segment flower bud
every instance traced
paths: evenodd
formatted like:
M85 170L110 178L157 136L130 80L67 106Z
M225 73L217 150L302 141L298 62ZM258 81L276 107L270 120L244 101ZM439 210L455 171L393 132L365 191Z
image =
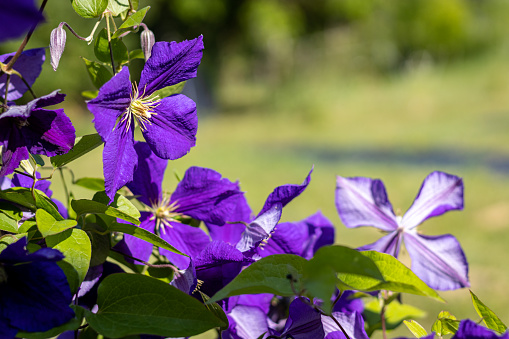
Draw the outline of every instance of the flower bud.
M145 60L149 60L148 59L151 55L151 51L153 46L155 42L155 38L154 34L151 30L147 29L144 29L141 34L141 47L144 54Z
M51 32L50 39L50 46L51 64L55 72L58 66L59 61L64 50L66 41L66 33L64 29L62 24L61 24Z

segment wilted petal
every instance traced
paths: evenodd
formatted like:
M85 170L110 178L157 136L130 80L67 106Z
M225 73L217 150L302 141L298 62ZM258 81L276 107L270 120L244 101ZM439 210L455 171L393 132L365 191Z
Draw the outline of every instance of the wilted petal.
M405 246L412 260L411 268L414 273L433 289L442 290L451 290L470 286L468 279L468 263L459 243L456 238L449 234L438 236L426 236L418 234L415 232L405 232L404 235Z
M401 224L407 229L411 229L422 223L425 219L440 215L450 210L459 210L463 209L464 200L463 199L463 183L462 179L456 176L442 172L435 171L428 175L425 179L412 205L404 215Z
M280 203L282 208L285 206L295 198L301 194L307 187L310 182L311 178L311 173L313 172L313 168L312 168L302 184L298 185L292 184L284 185L276 187L266 200L264 205L257 217L261 215L271 208L274 205Z
M24 51L16 61L13 67L14 70L21 74L28 84L32 87L42 70L42 65L45 60L45 48L37 48ZM7 97L8 101L12 101L21 98L28 88L19 76L13 74L10 77L9 87ZM0 97L4 98L5 92L5 87L7 78L7 74L2 74L0 77ZM10 53L0 56L0 62L5 64L9 62L16 53ZM4 31L6 26L5 21L2 21L2 28L0 31ZM10 7L14 5L14 1L13 1L6 7ZM2 6L2 13L7 9Z
M241 240L237 243L236 248L242 252L244 252L255 249L263 240L267 238L276 226L281 217L282 211L282 207L281 203L277 203L268 210L258 217L247 226L242 235Z
M337 312L331 313L347 333L350 338L361 339L369 339L365 331L364 326L364 321L360 313L356 312L349 314ZM322 315L322 320L323 326L326 336L326 338L331 339L345 338L342 331L332 318L328 316Z
M51 64L54 71L56 71L61 57L65 48L66 40L66 33L63 27L63 22L57 28L53 29L50 35L50 46Z
M144 261L148 261L152 252L153 246L151 243L128 234L124 234L124 241L130 255L131 256ZM150 219L153 217L152 213L146 212L141 212L140 223L139 227L148 231L154 234L156 223L155 219ZM139 264L143 264L140 262L134 261L134 263Z
M495 332L488 329L478 324L473 321L468 319L463 319L460 323L458 330L452 339L498 339L500 338L505 339L509 339L509 331L504 334L500 336L495 333Z
M127 184L127 186L136 197L137 195L137 199L149 206L150 206L162 200L162 183L164 178L164 174L168 161L160 158L154 154L146 143L142 142L135 142L134 148L138 156L138 163L133 175L133 181Z
M359 251L365 251L372 250L380 252L389 254L395 257L398 257L402 241L400 233L394 231L384 236L375 242L358 248Z
M97 131L104 140L106 140L113 129L117 120L126 110L130 106L132 90L129 75L129 71L128 67L123 67L122 70L102 86L97 97L87 102L87 107L94 115L94 125Z
M143 134L147 142L155 154L161 158L174 160L180 158L188 153L192 147L194 147L196 142L197 124L196 103L181 93L169 97L163 98L152 111L154 112L150 119L150 122L145 124L146 129Z
M287 335L295 339L319 338L323 338L325 334L321 319L321 313L313 308L300 298L296 298L290 305L289 312L289 316L282 335Z
M198 67L202 58L203 48L203 36L197 38L192 40L186 40L179 43L175 42L158 42L153 45L151 52L151 56L147 61L141 74L139 88L144 89L146 94L149 95L158 90L167 86L171 86L186 80L196 77Z
M352 228L362 226L373 226L385 231L391 231L397 229L398 225L390 201L388 200L386 191L383 183L381 180L362 177L346 178L338 176L336 190L336 207L340 217L345 226Z
M8 39L17 38L26 32L36 24L44 19L44 18L37 7L34 0L18 0L14 1L10 1L7 5L7 3L2 4L2 9L0 12L0 22L2 22L2 28L0 31L0 42Z
M177 288L187 294L191 295L195 289L197 285L197 281L195 267L191 258L188 268L182 273L176 273L175 278L171 283L171 285Z
M229 322L230 324L228 329L222 333L222 339L257 339L259 336L268 331L268 326L267 317L265 313L257 307L238 305L228 314Z

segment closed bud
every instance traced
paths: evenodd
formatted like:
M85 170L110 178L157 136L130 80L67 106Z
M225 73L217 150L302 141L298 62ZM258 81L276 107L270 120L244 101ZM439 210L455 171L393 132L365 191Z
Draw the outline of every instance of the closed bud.
M51 64L55 72L58 66L59 61L64 50L66 41L66 33L63 27L63 23L56 28L51 32L50 39L50 46Z
M144 54L145 60L149 60L147 59L150 58L152 48L155 43L155 38L154 34L151 30L147 29L144 29L141 34L141 47Z

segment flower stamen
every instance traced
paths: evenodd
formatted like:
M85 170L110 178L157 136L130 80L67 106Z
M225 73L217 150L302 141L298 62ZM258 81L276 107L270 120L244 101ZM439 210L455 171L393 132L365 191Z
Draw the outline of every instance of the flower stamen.
M131 125L131 121L134 119L139 126L142 131L146 131L146 124L149 125L152 123L149 119L154 115L158 115L152 110L159 105L159 98L157 95L153 96L153 95L146 96L144 87L143 92L140 96L139 88L135 82L132 85L132 92L130 96L130 103L126 110L123 114L120 123L126 122L126 132L130 129Z

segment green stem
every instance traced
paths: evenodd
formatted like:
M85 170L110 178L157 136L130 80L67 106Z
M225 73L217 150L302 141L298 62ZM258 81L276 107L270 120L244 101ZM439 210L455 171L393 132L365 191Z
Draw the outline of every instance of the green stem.
M66 196L66 204L69 209L69 203L70 197L67 185L64 177L62 168L61 167L57 169L59 169L60 175L63 185Z
M5 87L5 95L3 104L2 113L7 109L5 108L9 106L7 104L8 100L8 91L10 83L10 79L11 75L9 74L7 74L7 77Z
M112 66L113 74L114 76L116 73L116 71L114 61L113 52L111 42L110 21L109 23L110 16L107 14L106 16L107 32L109 49L111 62Z

